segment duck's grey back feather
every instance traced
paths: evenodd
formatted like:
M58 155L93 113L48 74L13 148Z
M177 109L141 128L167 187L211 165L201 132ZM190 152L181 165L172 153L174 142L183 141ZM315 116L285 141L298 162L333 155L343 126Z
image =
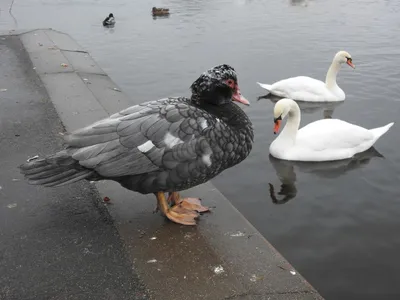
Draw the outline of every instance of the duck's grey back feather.
M168 191L175 191L185 189L207 181L225 169L238 163L246 157L251 149L253 135L251 130L248 138L243 132L236 132L225 123L206 111L191 104L188 98L167 98L130 107L103 120L76 131L65 137L68 148L62 153L70 158L69 165L80 172L87 171L87 179L112 179L118 181L126 188L144 193L156 192L161 190ZM51 184L51 178L46 178L47 184ZM54 167L57 167L57 159L53 160ZM234 110L242 110L233 104ZM58 177L57 184L63 184ZM252 126L249 120L249 131ZM64 182L71 181L66 177Z
M116 177L146 173L166 168L170 163L168 159L171 155L164 155L166 151L184 160L192 159L197 156L193 151L193 144L188 142L193 140L198 144L205 138L201 136L202 129L200 124L204 118L201 118L202 111L185 103L181 103L182 99L164 99L132 107L113 115L109 118L77 131L66 137L66 141L70 149L71 157L76 160L84 167L95 170L98 174L104 177ZM212 151L205 146L204 152ZM204 155L201 151L198 155ZM183 143L181 147L176 146Z

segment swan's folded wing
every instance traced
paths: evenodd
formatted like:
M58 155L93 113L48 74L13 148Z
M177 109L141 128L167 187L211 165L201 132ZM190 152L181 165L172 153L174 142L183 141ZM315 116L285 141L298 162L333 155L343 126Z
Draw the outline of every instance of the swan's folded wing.
M170 169L176 167L181 162L195 162L199 164L204 164L204 160L200 159L206 155L211 155L211 149L208 142L202 134L209 126L212 120L210 115L176 98L171 98L146 103L128 108L103 120L77 131L66 137L70 153L82 166L94 170L104 177L115 177L127 175L136 175L164 169Z
M314 151L339 150L353 149L359 147L359 146L371 141L374 137L370 131L362 127L336 119L324 119L309 124L299 130L296 140L297 145L301 145L311 149Z
M280 95L283 97L288 97L294 99L306 100L312 101L316 101L326 97L326 88L324 82L315 79L310 77L304 76L298 76L278 81L272 85L272 90L275 94Z

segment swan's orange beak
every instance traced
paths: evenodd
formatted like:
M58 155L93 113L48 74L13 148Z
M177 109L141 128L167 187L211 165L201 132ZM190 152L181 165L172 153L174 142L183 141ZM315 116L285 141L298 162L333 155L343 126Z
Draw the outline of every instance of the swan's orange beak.
M354 69L355 69L355 65L351 62L353 61L347 60L347 62L346 63L351 67Z
M281 120L277 120L273 123L275 124L274 127L274 134L277 134L279 130L281 122Z

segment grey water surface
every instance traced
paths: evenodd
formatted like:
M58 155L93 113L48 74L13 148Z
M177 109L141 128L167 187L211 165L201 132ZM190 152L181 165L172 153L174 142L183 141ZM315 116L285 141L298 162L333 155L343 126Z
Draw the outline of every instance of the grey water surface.
M237 69L241 91L253 104L243 108L254 122L255 134L254 150L244 162L219 176L213 182L251 222L302 274L327 299L400 299L400 172L399 132L400 90L400 0L160 0L155 2L132 0L15 0L10 14L8 10L12 0L0 0L0 30L51 27L68 33L90 52L103 69L133 98L144 101L170 96L189 95L189 86L201 72L217 64L228 63ZM271 83L280 79L298 75L305 75L324 80L326 72L337 50L346 50L351 53L356 70L344 65L338 76L338 82L346 94L346 101L339 105L302 105L302 125L324 117L335 117L369 128L378 127L394 121L395 125L377 143L375 148L350 161L319 164L298 164L278 161L269 157L268 146L274 140L272 114L273 102L269 99L257 101L258 97L266 94L255 82ZM150 12L152 6L164 6L170 8L171 15L167 18L153 19ZM117 23L113 29L104 29L100 23L110 12L114 13ZM276 196L270 197L270 183Z

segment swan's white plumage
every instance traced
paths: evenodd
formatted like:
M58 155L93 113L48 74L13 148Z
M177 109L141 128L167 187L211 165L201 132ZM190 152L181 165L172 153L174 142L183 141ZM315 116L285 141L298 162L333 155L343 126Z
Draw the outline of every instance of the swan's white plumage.
M294 126L275 139L270 146L270 152L272 156L280 159L296 161L329 161L345 159L353 157L356 154L368 150L383 134L387 132L394 123L390 123L385 126L373 129L368 129L337 119L323 119L311 123L300 129L296 132ZM300 118L300 110L296 102L290 99L282 99L275 104L284 107L290 106L290 111L288 121L294 124L298 123L300 119L294 120L296 118Z
M343 101L345 98L345 94L342 89L337 86L332 90L327 89L324 82L310 77L304 76L298 76L290 78L281 80L271 85L264 84L256 82L262 87L267 90L272 94L281 97L293 99L301 101L319 102L330 101Z
M350 54L344 51L337 52L327 73L325 82L306 76L299 76L281 80L271 84L265 84L257 82L261 87L267 90L272 94L277 96L301 101L320 102L326 102L341 101L345 100L345 92L337 85L336 80L337 73L339 72L341 64L347 62L347 59L351 59Z

